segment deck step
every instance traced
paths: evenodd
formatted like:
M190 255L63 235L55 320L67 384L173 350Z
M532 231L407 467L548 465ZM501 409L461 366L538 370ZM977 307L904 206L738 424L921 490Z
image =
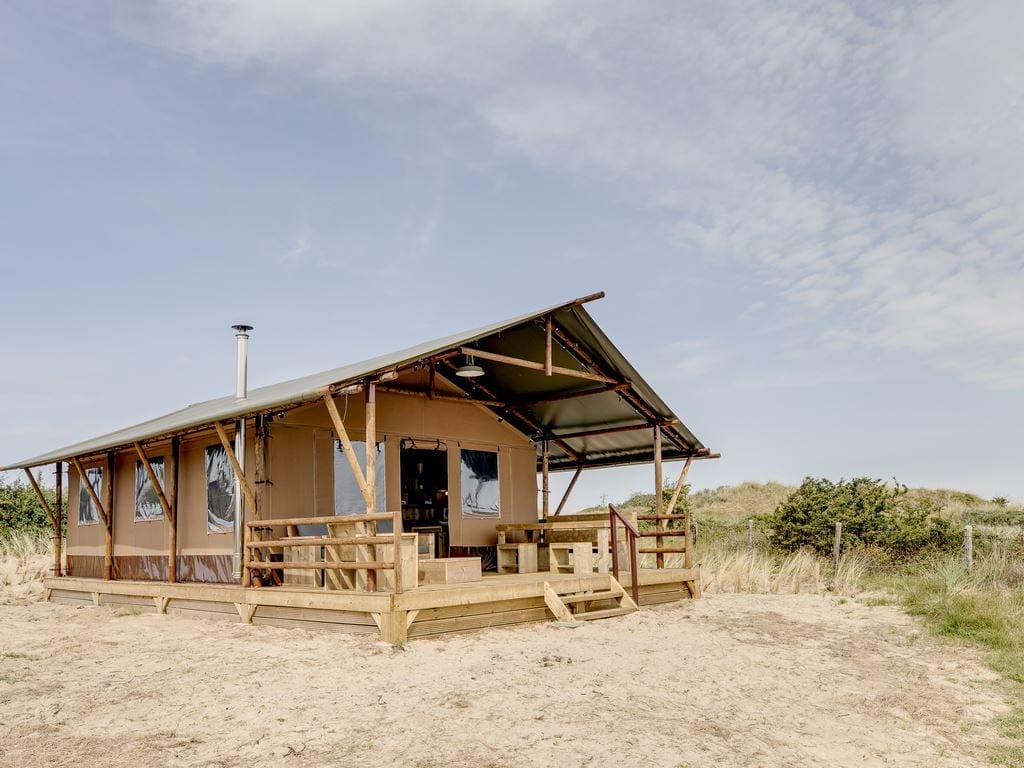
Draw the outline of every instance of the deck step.
M624 595L622 591L613 590L588 593L584 593L567 595L559 595L562 602L566 604L585 602L592 602L617 599Z
M638 554L656 554L679 553L686 553L686 547L650 547L648 548L638 548Z
M671 520L685 520L688 515L682 514L664 514L660 515L637 515L637 521L648 521Z
M574 618L578 621L588 621L614 617L634 613L635 609L628 607L617 607L574 614Z

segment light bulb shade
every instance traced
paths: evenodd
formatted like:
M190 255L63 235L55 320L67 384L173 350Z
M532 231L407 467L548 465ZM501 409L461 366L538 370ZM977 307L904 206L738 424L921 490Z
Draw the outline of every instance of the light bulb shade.
M472 355L467 355L465 364L456 369L456 375L463 378L476 378L484 375L484 371L480 366L475 364L475 361Z

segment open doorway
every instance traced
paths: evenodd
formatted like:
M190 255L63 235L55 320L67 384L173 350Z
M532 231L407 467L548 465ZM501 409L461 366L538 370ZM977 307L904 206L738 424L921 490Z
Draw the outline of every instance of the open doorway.
M449 548L448 458L446 446L441 442L432 443L407 439L402 439L400 451L401 502L404 530L420 533L420 557L447 557Z

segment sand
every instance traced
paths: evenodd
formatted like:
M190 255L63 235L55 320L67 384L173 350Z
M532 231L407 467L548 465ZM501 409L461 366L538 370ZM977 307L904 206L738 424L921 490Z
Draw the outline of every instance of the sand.
M0 589L0 765L5 766L592 766L929 766L987 766L986 753L999 739L992 720L1005 710L998 682L973 651L928 639L917 622L891 607L816 595L717 595L568 629L552 623L482 631L390 647L368 637L234 624L219 620L137 613L113 607L74 607L38 602L39 589Z

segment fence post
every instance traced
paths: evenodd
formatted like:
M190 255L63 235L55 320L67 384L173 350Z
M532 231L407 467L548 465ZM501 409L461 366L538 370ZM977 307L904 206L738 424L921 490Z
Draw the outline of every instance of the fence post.
M752 554L753 550L754 523L753 519L748 519L748 552Z
M833 550L834 569L838 572L841 548L842 522L837 521L835 524L835 532Z
M973 525L966 525L964 529L964 564L967 572L971 573L973 566Z

